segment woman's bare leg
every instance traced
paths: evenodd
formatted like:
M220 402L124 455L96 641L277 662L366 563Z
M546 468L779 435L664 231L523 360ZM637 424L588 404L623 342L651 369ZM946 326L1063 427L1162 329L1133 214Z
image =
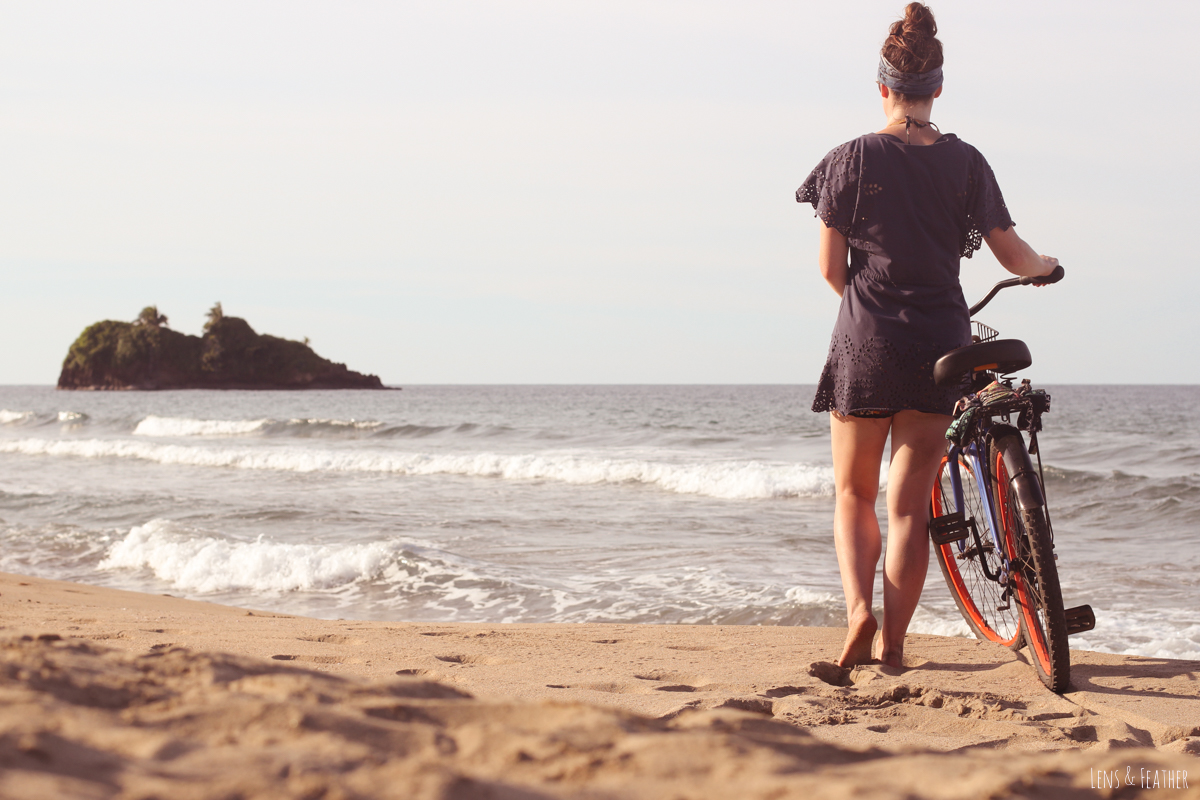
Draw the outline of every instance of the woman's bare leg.
M946 444L945 433L952 419L950 416L902 410L891 419L892 454L887 487L888 523L887 548L884 565L884 618L881 637L879 658L885 665L901 667L905 634L922 592L928 567L930 546L927 532L931 491Z
M831 436L835 481L834 539L847 608L848 634L838 665L848 668L871 659L871 646L878 624L871 610L874 577L881 550L881 534L875 510L883 452L891 422L891 418L860 418L831 414Z

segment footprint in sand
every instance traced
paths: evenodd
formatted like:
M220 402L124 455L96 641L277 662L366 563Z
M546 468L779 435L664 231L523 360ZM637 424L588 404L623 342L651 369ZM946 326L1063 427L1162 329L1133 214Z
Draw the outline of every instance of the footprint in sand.
M709 682L707 678L677 672L661 670L655 670L644 673L636 674L633 677L640 680L687 684L695 687Z
M847 687L853 684L850 678L850 671L832 662L824 661L811 663L808 674L830 685L838 687Z
M442 676L437 671L421 668L406 668L397 670L395 674L399 676L412 677L424 677L433 680L439 680Z
M504 665L517 663L509 660L487 656L454 654L452 655L442 655L434 656L437 660L448 663L463 665Z
M774 716L774 705L772 701L765 698L755 697L734 697L725 700L716 707L721 708L730 708L770 716Z
M648 691L644 686L615 682L596 682L563 687L594 691L611 694L644 694Z
M652 687L654 691L673 692L700 692L709 691L717 687L704 677L668 671L658 670L632 676L640 681L660 682L665 685Z
M343 662L343 659L333 656L317 656L305 655L283 654L271 655L271 660L288 661L299 661L320 664L339 664Z
M317 636L301 636L296 638L300 641L345 645L348 644L362 644L361 640L353 640L348 637L337 634L326 634Z
M609 694L648 694L653 688L640 684L633 684L609 681L575 684L548 684L545 688L558 689L569 689L599 692ZM678 691L693 691L692 687L686 687Z

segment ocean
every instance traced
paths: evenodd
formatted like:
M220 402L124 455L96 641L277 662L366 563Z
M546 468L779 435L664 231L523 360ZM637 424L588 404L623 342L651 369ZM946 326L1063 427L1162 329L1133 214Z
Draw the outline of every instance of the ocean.
M399 391L259 392L59 392L50 387L0 387L0 570L324 618L483 622L600 622L844 626L844 608L831 537L833 489L827 417L808 412L813 386L411 386ZM1200 660L1200 386L1059 386L1041 440L1065 602L1094 606L1098 627L1071 640L1077 649ZM964 636L968 634L933 560L911 631Z

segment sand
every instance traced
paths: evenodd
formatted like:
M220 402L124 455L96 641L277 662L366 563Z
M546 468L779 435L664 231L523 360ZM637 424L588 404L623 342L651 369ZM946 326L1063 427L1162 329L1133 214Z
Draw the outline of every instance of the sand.
M911 636L904 671L871 665L848 673L833 666L845 630L772 627L643 625L514 625L325 621L0 573L0 798L538 798L1045 797L1138 796L1200 798L1200 663L1072 651L1073 691L1058 697L1041 686L1024 654L972 639Z

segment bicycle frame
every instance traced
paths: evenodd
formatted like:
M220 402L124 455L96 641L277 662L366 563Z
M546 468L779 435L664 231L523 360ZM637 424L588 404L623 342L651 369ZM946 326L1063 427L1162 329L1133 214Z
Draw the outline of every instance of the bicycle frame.
M992 494L991 465L987 463L986 452L980 453L979 445L986 434L970 439L965 451L977 484L983 489L979 493L987 517L988 533L999 556L1003 571L998 575L993 575L982 555L983 543L976 525L974 530L975 544L981 551L980 565L985 577L1006 587L1011 569L1011 561L1004 544L1004 537L998 534L1003 530L1003 521L997 517L995 499ZM1021 285L1045 285L1055 283L1064 278L1064 269L1060 264L1048 276L1011 278L997 283L984 298L969 308L969 313L972 318L981 310L1003 289ZM952 443L947 455L951 465L950 476L956 509L964 509L964 498L961 477L959 471L959 457L965 450ZM960 554L966 551L968 539L962 539L955 545ZM1033 431L1034 450L1036 454L1036 431ZM1041 464L1039 452L1038 457L1040 483Z
M1018 649L1027 645L1040 680L1052 691L1061 693L1070 686L1070 653L1066 636L1095 628L1095 616L1089 605L1064 609L1037 438L1042 416L1050 410L1051 395L1024 380L1014 389L1012 374L1029 365L1033 359L1022 341L997 339L999 333L978 323L974 343L949 352L937 361L934 372L938 385L949 386L961 378L971 390L955 407L955 420L946 432L949 445L932 492L929 531L943 575L960 612L977 637ZM981 301L970 307L972 317L1004 288L1020 285L1043 285L1061 280L1064 271L1059 265L1049 276L1014 278L998 283ZM1038 454L1036 469L1030 456Z

